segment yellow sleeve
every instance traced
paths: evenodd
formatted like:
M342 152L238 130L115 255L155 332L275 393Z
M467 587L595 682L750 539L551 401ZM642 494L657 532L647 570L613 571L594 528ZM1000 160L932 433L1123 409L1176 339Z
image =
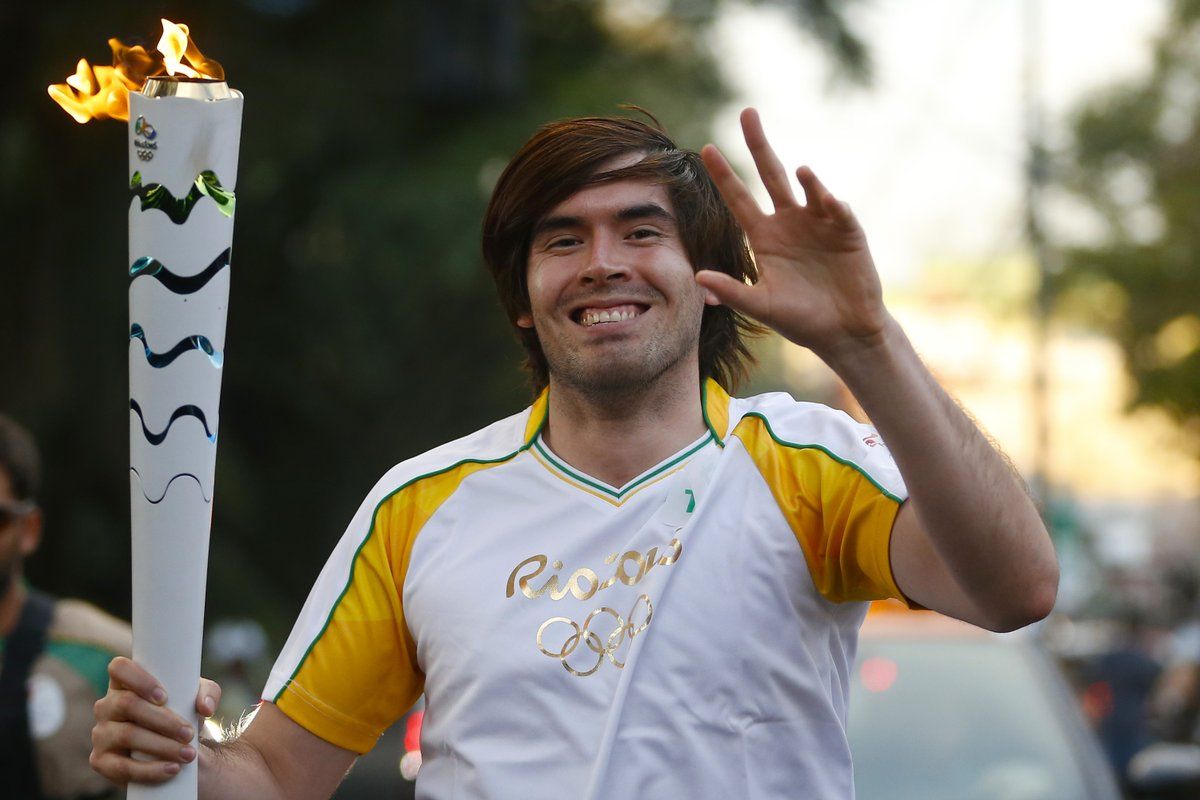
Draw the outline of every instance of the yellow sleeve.
M860 467L819 444L794 443L777 437L765 417L749 413L737 424L734 434L744 445L765 480L798 541L818 592L832 602L857 601L890 598L905 600L892 575L889 552L892 527L904 497L889 492Z
M334 744L361 753L369 751L383 731L404 714L424 691L424 675L418 662L416 644L404 616L403 591L414 544L440 506L452 495L465 477L502 460L484 462L466 461L440 471L419 475L388 494L372 509L365 503L317 581L272 676L279 675L278 692L266 695L289 717L314 734Z
M349 579L334 601L323 629L318 632L293 675L273 700L282 711L309 731L334 744L363 754L372 748L380 733L410 708L423 690L423 676L416 662L416 647L405 623L402 602L403 580L414 536L408 535L413 514L412 494L399 492L380 504L368 533L353 559Z

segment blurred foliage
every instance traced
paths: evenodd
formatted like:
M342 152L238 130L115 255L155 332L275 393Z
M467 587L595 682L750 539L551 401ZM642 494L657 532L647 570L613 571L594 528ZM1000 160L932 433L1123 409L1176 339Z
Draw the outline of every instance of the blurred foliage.
M1061 309L1101 325L1119 343L1137 391L1132 404L1161 407L1182 423L1200 446L1200 236L1200 1L1174 0L1170 20L1155 46L1153 69L1143 80L1108 90L1088 103L1075 118L1075 160L1064 180L1068 188L1102 219L1105 236L1097 245L1069 251L1055 287Z
M279 642L348 518L377 477L394 463L524 407L529 398L518 351L478 255L479 226L488 191L509 156L542 121L584 113L611 113L624 101L652 109L683 145L698 148L726 91L706 42L720 0L484 0L447 2L279 0L152 5L94 0L84 3L5 3L0 10L9 56L0 78L0 205L6 259L0 291L0 336L6 361L0 376L0 407L32 427L46 454L48 535L28 571L34 582L54 592L86 597L124 614L129 607L126 291L127 161L125 124L75 124L46 97L45 86L63 80L80 56L104 63L107 36L154 45L161 16L188 23L204 52L222 62L245 104L208 602L209 619L253 613ZM864 49L833 0L783 0L850 77L868 75Z

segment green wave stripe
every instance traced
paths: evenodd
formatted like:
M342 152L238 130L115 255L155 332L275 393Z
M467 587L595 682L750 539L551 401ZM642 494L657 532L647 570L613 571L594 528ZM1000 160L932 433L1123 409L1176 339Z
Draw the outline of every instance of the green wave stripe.
M153 209L161 210L176 224L182 224L187 220L195 206L202 197L209 197L216 203L220 212L227 217L232 217L235 209L235 192L224 188L216 174L209 169L199 173L187 195L182 198L177 198L163 185L156 183L143 185L140 172L133 172L130 183L131 192L140 198L142 211Z

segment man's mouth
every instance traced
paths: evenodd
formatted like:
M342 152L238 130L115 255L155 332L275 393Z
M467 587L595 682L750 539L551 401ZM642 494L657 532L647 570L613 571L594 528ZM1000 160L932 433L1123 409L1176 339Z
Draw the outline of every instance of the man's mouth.
M625 321L640 315L647 310L646 306L634 304L627 304L603 308L593 307L586 307L579 310L574 315L578 323L585 327L591 327L595 325Z

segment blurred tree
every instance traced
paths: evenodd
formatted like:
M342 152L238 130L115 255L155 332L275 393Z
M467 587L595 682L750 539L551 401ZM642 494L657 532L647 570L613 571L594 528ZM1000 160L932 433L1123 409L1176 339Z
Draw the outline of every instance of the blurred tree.
M1155 47L1152 72L1143 80L1109 90L1085 105L1074 123L1075 142L1074 162L1064 176L1065 185L1101 218L1106 236L1092 247L1069 250L1055 288L1061 309L1100 324L1119 343L1137 390L1132 404L1161 407L1182 423L1200 445L1200 271L1196 267L1200 252L1200 1L1174 0L1168 25Z
M44 94L45 85L61 81L81 54L103 62L105 36L141 32L155 42L159 14L189 23L205 53L218 59L247 99L244 118L208 608L210 618L253 612L276 638L285 633L327 553L373 480L395 462L521 408L527 401L519 354L478 255L479 224L488 193L508 155L543 121L583 113L611 113L624 101L651 108L685 146L699 147L725 90L707 42L719 0L486 0L321 2L317 0L247 0L155 7L152 12L114 0L79 3L3 3L0 18L12 61L0 75L0 206L6 262L0 287L0 336L6 361L0 376L0 406L36 430L48 463L48 539L28 572L44 588L94 599L119 612L128 610L126 311L127 166L124 124L74 125ZM779 0L829 49L844 75L867 76L866 53L833 0Z

